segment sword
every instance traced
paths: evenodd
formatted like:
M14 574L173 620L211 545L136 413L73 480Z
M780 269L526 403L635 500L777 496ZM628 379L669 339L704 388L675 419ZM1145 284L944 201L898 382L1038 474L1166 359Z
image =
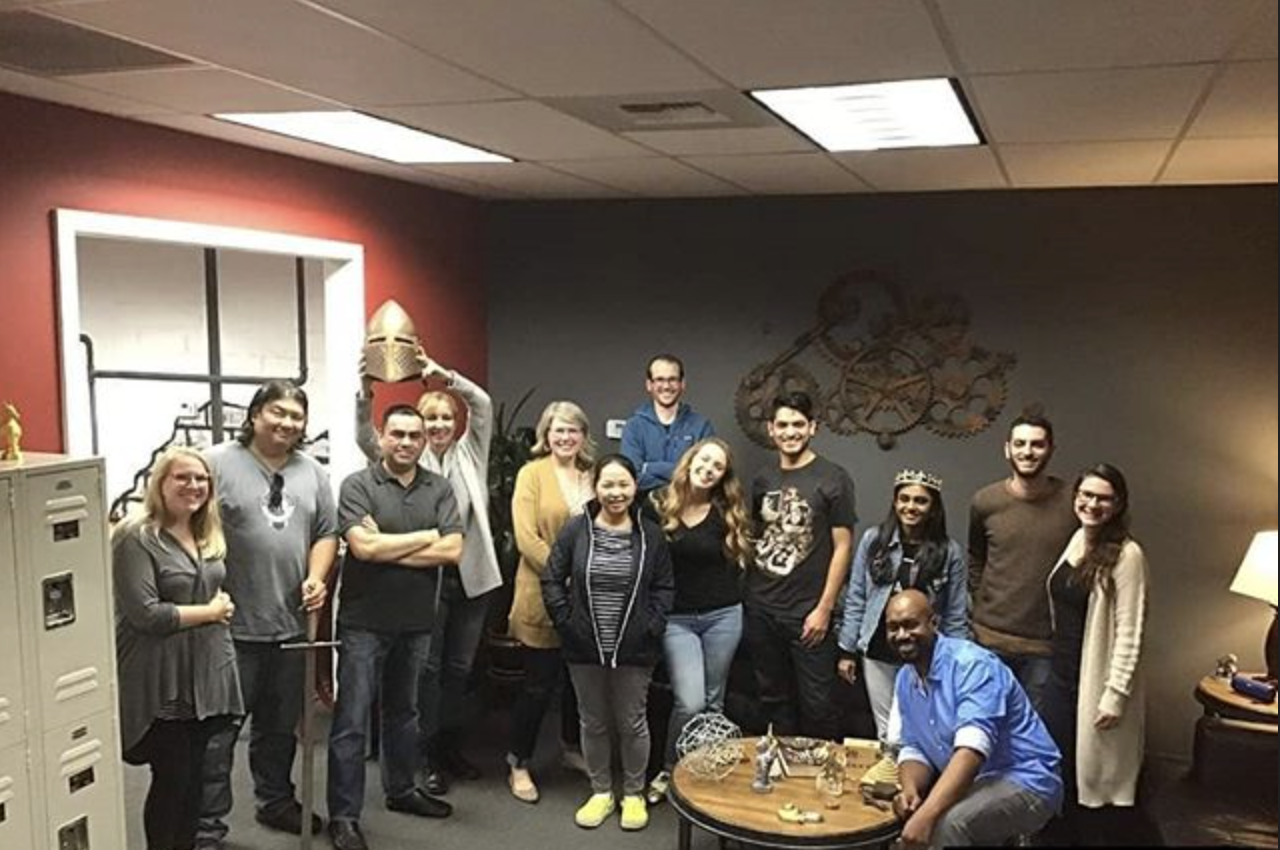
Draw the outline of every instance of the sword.
M314 805L314 790L313 785L314 763L313 743L315 719L315 700L312 693L317 669L317 654L319 650L339 647L340 641L317 641L320 618L320 611L312 611L307 613L307 633L305 642L286 643L280 648L285 651L305 651L305 665L301 730L302 755L300 792L302 813L301 820L302 824L300 846L301 850L311 850L313 837L311 827Z

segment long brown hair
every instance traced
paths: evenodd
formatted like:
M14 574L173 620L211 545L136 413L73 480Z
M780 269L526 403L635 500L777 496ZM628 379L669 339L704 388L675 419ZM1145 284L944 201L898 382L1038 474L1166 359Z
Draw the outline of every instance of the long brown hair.
M1112 596L1115 587L1114 570L1124 546L1129 539L1129 493L1125 477L1119 469L1109 463L1100 463L1082 472L1077 479L1073 491L1073 497L1077 496L1084 480L1091 477L1106 481L1113 489L1115 498L1113 515L1097 532L1092 544L1087 546L1084 556L1077 568L1080 582L1087 587L1101 586L1104 593Z
M693 501L693 489L690 479L690 471L693 460L705 446L714 445L722 450L726 459L725 475L712 491L710 498L713 507L719 510L724 519L728 532L723 543L725 556L741 567L745 566L749 554L752 550L748 532L750 528L744 489L735 472L732 452L727 442L715 437L708 437L695 444L682 455L674 470L670 485L652 496L663 529L669 538L680 528L682 511Z

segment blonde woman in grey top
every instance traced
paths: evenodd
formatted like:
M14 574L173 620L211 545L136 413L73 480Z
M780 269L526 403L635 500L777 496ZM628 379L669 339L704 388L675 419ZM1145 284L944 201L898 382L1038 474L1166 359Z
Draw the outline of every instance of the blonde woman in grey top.
M225 546L210 467L198 452L185 446L166 450L153 467L141 515L122 524L113 535L113 578L116 607L117 654L122 746L127 763L149 765L153 776L143 814L148 850L181 850L193 846L199 813L204 754L209 737L244 711L229 624L235 609L230 596L223 591Z

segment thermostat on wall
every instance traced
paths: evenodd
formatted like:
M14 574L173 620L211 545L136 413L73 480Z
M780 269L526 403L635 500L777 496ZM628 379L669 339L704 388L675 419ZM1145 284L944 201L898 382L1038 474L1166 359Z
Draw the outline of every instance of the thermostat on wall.
M623 419L611 419L606 421L605 426L605 433L607 438L616 440L620 440L627 420Z

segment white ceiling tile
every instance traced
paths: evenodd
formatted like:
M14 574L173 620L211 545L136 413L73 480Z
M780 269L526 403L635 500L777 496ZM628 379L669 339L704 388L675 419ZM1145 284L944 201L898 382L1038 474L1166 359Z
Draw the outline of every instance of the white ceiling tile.
M627 197L628 193L617 188L598 184L573 175L532 163L422 165L414 169L467 180L473 182L534 197Z
M172 115L144 119L151 123L226 141L315 161L323 162L362 171L383 173L386 167L394 164L334 148L211 118L194 115Z
M1267 138L1212 140L1187 140L1179 145L1159 182L1166 184L1191 183L1277 183L1277 137Z
M0 90L15 94L103 113L127 117L167 114L172 111L152 103L145 103L66 83L19 73L0 67Z
M511 92L403 44L291 0L109 0L84 5L61 6L51 10L61 17L204 61L275 80L301 90L358 106L510 98Z
M1277 72L1280 67L1276 61L1263 62L1234 63L1226 66L1222 75L1215 83L1188 136L1221 138L1277 135Z
M1007 188L1007 183L991 150L985 146L946 149L891 150L831 155L879 191L932 191Z
M1153 181L1172 143L1159 141L1128 141L1089 143L1020 145L1001 145L1000 153L1013 185L1018 188L1133 185L1148 184Z
M658 197L718 196L742 194L740 189L674 160L655 157L640 159L579 161L553 163L555 168L638 195Z
M617 0L686 51L738 87L755 88L950 75L954 71L922 2L916 0L699 0Z
M322 0L323 4L532 96L582 96L704 89L717 86L720 82L653 34L649 29L603 0L394 0Z
M412 126L515 158L528 160L624 157L642 155L644 150L634 144L535 101L504 101L488 103L386 108L377 110L378 114Z
M661 152L672 155L784 153L789 152L812 152L815 146L799 134L784 127L718 129L709 127L700 129L660 130L628 132L621 134L627 138Z
M1248 59L1275 59L1280 58L1278 47L1278 31L1280 23L1280 5L1274 0L1260 0L1261 9L1257 14L1245 37L1237 47L1232 58L1239 60Z
M1209 64L1180 67L1087 71L977 77L969 79L970 92L982 117L988 139L997 142L1054 142L1128 140L1175 138L1213 70Z
M867 186L823 153L744 156L702 156L688 157L683 160L700 169L711 173L755 193L768 194L826 194L855 193L867 190Z
M179 112L206 114L218 112L310 110L342 108L331 102L310 97L229 71L206 68L180 69L82 75L62 78L89 88L160 105Z
M936 0L962 63L968 72L998 72L1150 65L1220 60L1243 32L1257 9L1257 0L1038 0Z

